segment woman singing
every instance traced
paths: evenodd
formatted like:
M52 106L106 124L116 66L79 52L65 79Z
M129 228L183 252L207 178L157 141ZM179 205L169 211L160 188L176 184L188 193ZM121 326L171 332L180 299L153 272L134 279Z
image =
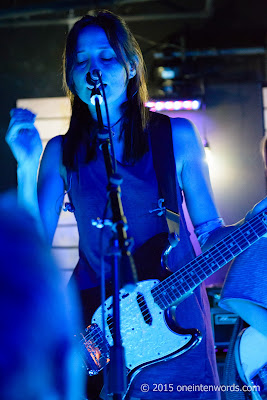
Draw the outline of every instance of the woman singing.
M97 114L90 97L99 71L104 85L99 87L101 93L105 90L118 170L123 179L122 192L122 203L128 223L128 237L134 237L133 254L139 251L146 242L155 236L163 233L168 234L168 226L164 213L157 212L159 198L164 194L165 205L173 211L181 214L179 252L176 265L169 266L173 270L190 261L194 256L181 208L183 194L193 224L202 241L212 232L225 231L214 202L205 155L199 135L191 122L182 118L173 119L156 113L149 113L143 104L147 101L147 89L144 74L144 64L139 46L123 20L109 11L102 11L85 16L74 25L68 35L64 57L64 75L66 88L71 99L72 113L69 129L65 135L55 137L49 141L42 158L37 185L36 181L41 145L38 133L34 126L35 116L28 110L18 109L12 110L7 140L18 163L18 200L31 211L47 240L51 243L57 224L64 191L68 192L79 230L79 261L72 276L80 291L82 301L85 326L89 325L92 312L91 295L100 297L100 261L101 257L99 243L100 230L91 225L91 220L102 216L105 208L107 180L102 152L99 148L97 136ZM219 398L219 392L195 390L176 391L178 385L217 385L218 381L208 302L204 286L200 285L176 310L177 324L183 328L197 328L204 337L199 345L178 357L147 367L139 373L131 386L129 398L146 399L200 399L213 400ZM153 278L153 267L158 246L152 244L150 253L138 256L144 263L139 274L139 279ZM99 394L94 378L88 386L88 398L97 399ZM110 229L105 228L103 242L106 250L112 233ZM104 102L100 105L104 126L109 125ZM110 257L106 256L106 281L110 280ZM142 393L142 384L149 384L150 390ZM149 343L143 352L153 350L153 343ZM155 341L164 340L164 336L155 334ZM167 391L158 391L159 384L163 384ZM141 343L130 343L137 348ZM159 193L161 186L166 187ZM168 187L177 188L171 191Z

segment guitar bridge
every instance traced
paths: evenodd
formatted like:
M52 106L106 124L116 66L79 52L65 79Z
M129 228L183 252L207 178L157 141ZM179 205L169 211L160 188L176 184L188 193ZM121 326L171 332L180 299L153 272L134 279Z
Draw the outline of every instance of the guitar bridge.
M110 347L101 330L97 324L93 323L85 329L86 335L81 334L82 338L80 341L80 353L84 364L89 375L95 375L99 373L110 360Z

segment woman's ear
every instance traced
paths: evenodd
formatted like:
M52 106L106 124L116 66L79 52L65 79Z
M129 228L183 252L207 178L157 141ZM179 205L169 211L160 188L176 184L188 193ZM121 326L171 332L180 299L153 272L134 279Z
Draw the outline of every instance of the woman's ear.
M136 74L136 68L134 63L132 63L130 67L129 74L129 79L133 78Z
M134 62L133 60L130 64L129 75L129 79L133 78L136 74L136 66L138 61L136 59Z

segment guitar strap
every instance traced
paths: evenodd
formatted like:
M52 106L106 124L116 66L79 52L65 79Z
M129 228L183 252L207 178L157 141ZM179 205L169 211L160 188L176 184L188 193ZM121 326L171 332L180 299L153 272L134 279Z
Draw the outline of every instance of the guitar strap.
M166 212L165 214L170 232L174 230L179 234L179 207L177 199L176 171L172 140L172 133L170 119L164 115L151 113L151 126L150 130L151 134L151 141L153 164L158 183L160 197L164 198L164 207L169 210L171 213L169 219Z
M164 200L164 206L166 209L165 215L169 231L172 238L175 233L180 239L179 247L180 257L182 264L191 260L194 256L194 251L190 239L190 235L187 229L182 207L183 199L182 193L177 180L176 167L173 147L171 123L170 118L164 115L155 113L151 113L150 126L149 128L154 169L156 174L159 190L159 194ZM169 236L170 245L171 241Z

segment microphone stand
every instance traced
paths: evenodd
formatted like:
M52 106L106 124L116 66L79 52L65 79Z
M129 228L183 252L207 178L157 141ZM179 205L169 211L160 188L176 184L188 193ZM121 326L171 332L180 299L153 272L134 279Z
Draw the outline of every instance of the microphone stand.
M113 400L120 400L127 387L125 357L124 348L122 345L122 341L120 329L120 295L119 291L122 285L121 275L126 275L126 283L133 286L137 281L137 276L133 259L131 254L130 247L133 241L127 238L127 220L124 214L121 199L121 191L120 186L123 181L122 177L116 173L112 164L110 150L109 151L110 141L109 136L110 132L104 128L99 99L101 95L99 89L95 87L92 91L91 99L93 96L94 98L99 130L98 136L101 150L102 150L108 179L108 184L107 188L112 212L112 229L113 233L112 242L110 253L113 259L112 272L113 317L113 345L110 350L110 357L108 383L108 392L113 394ZM123 268L122 273L120 267Z

